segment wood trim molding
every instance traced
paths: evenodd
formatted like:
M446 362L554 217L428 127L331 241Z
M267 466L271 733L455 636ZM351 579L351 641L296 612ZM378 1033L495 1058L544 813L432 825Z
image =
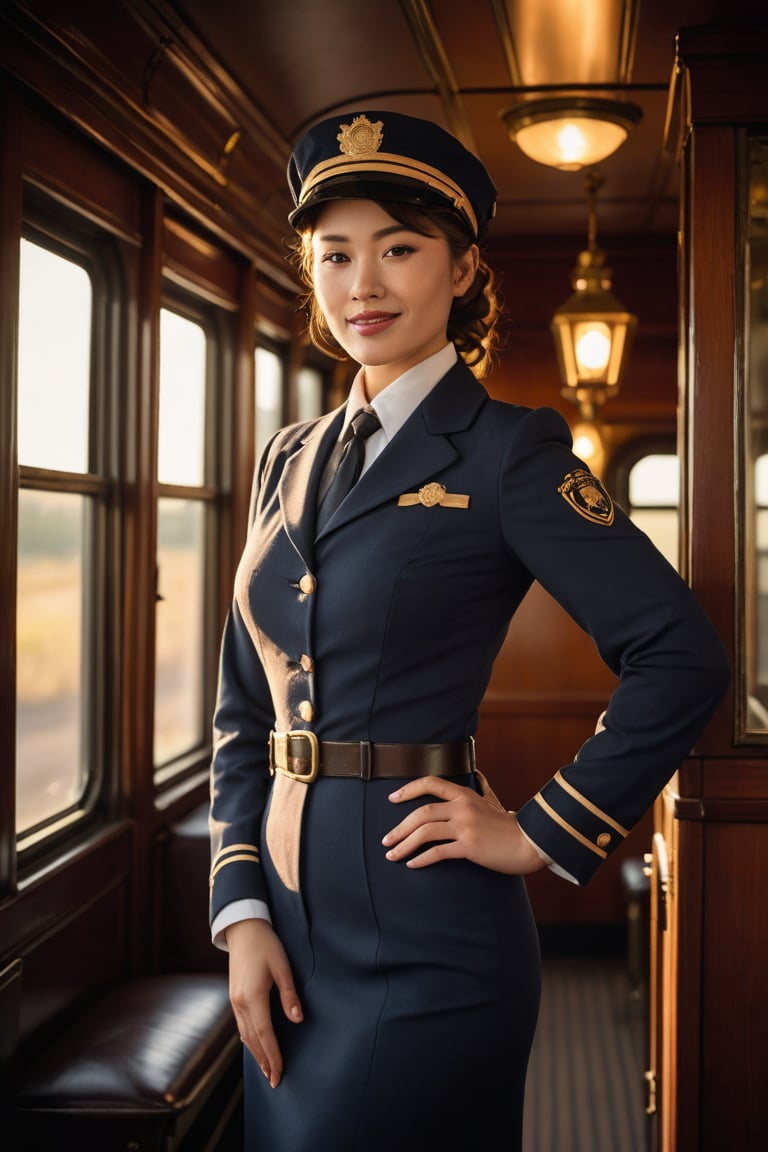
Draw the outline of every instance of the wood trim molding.
M565 717L591 717L596 720L606 706L606 694L598 692L572 693L517 692L489 691L484 698L479 710L480 716L515 718L538 718L550 716Z
M281 254L290 199L284 176L291 146L223 72L205 49L164 4L137 0L115 7L83 5L74 26L70 9L42 0L31 13L20 3L5 5L0 13L0 66L79 127L90 137L152 181L181 209L210 228L290 291L297 287ZM274 197L274 186L285 188L283 197Z

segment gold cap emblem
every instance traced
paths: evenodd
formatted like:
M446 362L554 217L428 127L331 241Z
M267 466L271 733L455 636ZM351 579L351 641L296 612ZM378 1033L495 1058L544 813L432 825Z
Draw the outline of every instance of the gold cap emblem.
M382 121L372 122L363 114L354 118L351 125L347 124L340 124L341 131L337 136L340 146L340 152L354 159L363 159L374 155L380 149L383 139L383 125Z

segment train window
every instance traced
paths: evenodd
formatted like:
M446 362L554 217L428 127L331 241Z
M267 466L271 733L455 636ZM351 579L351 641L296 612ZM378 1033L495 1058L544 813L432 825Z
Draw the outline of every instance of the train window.
M256 460L259 460L268 441L284 422L284 391L285 373L283 359L275 350L258 344L255 350L255 444Z
M206 483L215 435L214 421L209 421L212 354L215 336L202 320L167 307L161 310L158 449L157 586L155 673L154 760L158 782L182 770L184 758L206 746L208 738L205 685L206 671L210 664L206 653L207 623L211 612L215 566L211 563L206 529L212 514L214 490Z
M200 485L204 483L204 439L206 383L206 332L200 323L165 308L161 312L158 479L161 484Z
M22 240L20 274L18 433L19 439L19 462L24 465L73 472L88 471L88 452L92 290L90 278L84 269L72 261L27 240Z
M302 420L314 419L323 413L323 388L324 382L323 375L319 369L310 365L304 365L297 374L297 419Z
M640 457L630 468L628 474L628 501L630 517L654 542L659 549L677 569L679 562L679 459L674 453L653 453Z
M765 706L768 700L764 687L768 681L768 603L768 456L764 454L756 457L754 464L753 487L755 573L754 615L755 619L754 631L760 642L755 645L757 665L750 686L750 705L754 712L759 712L758 723L752 718L750 726L760 730L768 729L768 711Z
M17 833L22 834L81 801L87 777L82 752L82 724L84 693L84 662L83 625L86 498L77 494L22 490L19 497L18 524L17 675Z
M104 343L104 331L93 331L97 296L103 309L107 291L83 250L70 250L31 229L21 242L19 293L18 388L18 448L19 482L17 546L16 701L16 833L21 842L34 843L87 809L101 777L97 744L105 728L98 687L106 643L103 609L104 597L95 582L104 552L106 506L110 485L102 463L104 454L92 433L107 402L104 392L93 387L94 348Z

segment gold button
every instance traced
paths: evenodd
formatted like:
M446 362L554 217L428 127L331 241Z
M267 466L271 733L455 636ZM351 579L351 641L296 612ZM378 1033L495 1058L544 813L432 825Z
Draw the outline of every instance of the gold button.
M303 654L300 658L300 664L304 672L309 673L314 672L314 663L312 659L309 655Z
M302 701L299 706L299 714L302 720L308 722L312 720L314 715L314 710L310 701Z
M308 595L314 592L316 585L315 579L310 573L305 573L299 581L299 587L302 592Z
M598 835L596 843L601 848L606 848L610 844L611 840L610 834L604 832Z

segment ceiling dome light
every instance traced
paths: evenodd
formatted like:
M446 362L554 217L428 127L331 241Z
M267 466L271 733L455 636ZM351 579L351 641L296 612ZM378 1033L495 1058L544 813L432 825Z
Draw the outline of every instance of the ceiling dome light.
M636 105L608 99L572 96L529 100L498 113L505 124L510 137L525 154L537 162L566 171L577 171L601 162L623 144L632 128L640 121L643 112Z

